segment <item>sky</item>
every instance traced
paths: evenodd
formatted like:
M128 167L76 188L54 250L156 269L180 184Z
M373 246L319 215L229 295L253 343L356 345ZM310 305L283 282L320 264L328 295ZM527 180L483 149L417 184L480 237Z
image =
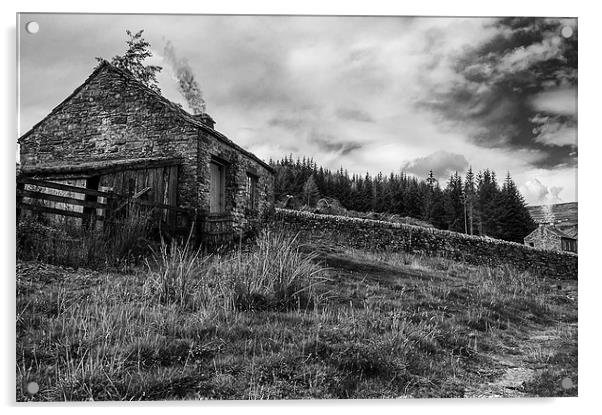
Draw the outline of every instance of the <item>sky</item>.
M312 157L318 165L333 169L344 168L354 174L404 172L425 178L431 168L443 187L453 172L464 174L468 170L493 169L501 182L509 171L529 205L577 201L577 18L484 18L289 16L96 15L21 14L19 32L19 135L26 132L86 79L96 65L95 56L109 59L125 51L126 28L134 32L144 29L143 37L150 43L153 54L148 63L164 67L157 78L163 96L193 111L178 90L177 73L183 65L193 74L203 94L207 112L216 120L216 129L265 160L287 156ZM37 21L40 30L34 34L26 33L25 23Z

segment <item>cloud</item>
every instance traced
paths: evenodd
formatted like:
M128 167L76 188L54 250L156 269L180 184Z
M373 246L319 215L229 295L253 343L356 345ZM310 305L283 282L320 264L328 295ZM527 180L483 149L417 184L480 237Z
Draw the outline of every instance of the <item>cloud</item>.
M577 115L577 92L576 88L561 88L543 92L535 95L531 99L531 104L535 110L542 112L571 116Z
M295 117L291 116L287 117L274 117L268 120L268 123L270 126L279 127L294 131L297 131L304 128L304 119L299 117Z
M544 38L539 42L533 43L527 46L520 46L505 54L500 58L496 68L500 73L511 74L527 70L534 65L538 63L543 62L560 57L562 53L562 41L559 35L554 35Z
M549 187L545 185L538 179L533 179L524 183L519 189L523 195L530 203L535 205L540 204L554 204L563 202L559 195L563 188L559 186L553 186Z
M311 131L309 141L314 144L317 145L320 150L330 153L337 153L340 155L347 155L354 151L362 149L363 145L360 143L352 141L337 141L332 135L321 133L314 129Z
M374 122L373 117L368 113L359 109L349 108L338 108L336 112L337 117L343 120L348 120L364 122Z
M567 119L561 116L542 116L538 114L529 120L535 125L533 132L535 135L534 139L538 142L548 145L561 146L577 146L577 129L575 123L571 118Z
M574 34L569 38L561 37L561 29L567 24L566 19L517 18L504 18L496 21L489 26L493 31L472 46L467 46L460 52L447 54L436 58L451 70L445 76L433 82L426 76L422 82L429 93L426 98L417 100L417 106L437 111L450 126L467 134L473 142L480 146L492 149L535 150L544 155L533 166L547 168L576 164L576 158L570 155L576 142L577 27L575 21L570 24L574 27ZM561 115L565 118L553 118L554 124L540 125L532 121L536 116Z
M405 162L402 166L402 170L419 177L426 177L430 170L432 170L435 177L440 180L449 178L449 176L455 172L461 173L467 170L469 164L464 155L452 153L445 151L438 151L427 156Z

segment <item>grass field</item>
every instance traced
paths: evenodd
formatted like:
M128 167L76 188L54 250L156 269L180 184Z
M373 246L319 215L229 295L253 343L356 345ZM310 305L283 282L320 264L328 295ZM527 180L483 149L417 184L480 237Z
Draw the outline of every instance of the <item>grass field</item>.
M278 232L263 233L256 245L242 247L228 254L204 256L180 246L162 246L145 263L122 272L66 268L30 260L17 261L17 296L16 395L17 401L109 400L367 398L533 396L577 396L577 282L550 280L505 268L474 267L446 260L402 253L337 250L328 246L299 245L294 237ZM35 394L27 391L34 381L40 388Z

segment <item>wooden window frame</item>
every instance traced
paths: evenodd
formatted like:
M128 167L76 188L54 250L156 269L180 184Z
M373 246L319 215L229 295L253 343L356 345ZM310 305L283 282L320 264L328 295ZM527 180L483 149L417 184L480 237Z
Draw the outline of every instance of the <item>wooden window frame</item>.
M209 214L218 216L226 214L226 184L227 164L219 159L212 157L210 161L210 166L209 170L210 178L210 195ZM213 179L211 177L213 171L211 166L212 164L217 166L220 173L220 177L219 184L221 190L218 196L218 211L212 211L211 208L212 188Z

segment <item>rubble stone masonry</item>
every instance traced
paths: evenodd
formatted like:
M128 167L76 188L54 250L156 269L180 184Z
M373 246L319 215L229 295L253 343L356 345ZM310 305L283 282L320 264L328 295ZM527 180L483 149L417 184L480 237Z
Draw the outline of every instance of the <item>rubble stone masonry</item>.
M284 209L276 209L275 220L285 225L287 229L300 233L302 239L314 242L326 242L337 246L364 249L384 249L439 256L472 264L494 266L508 264L519 270L547 277L565 279L578 279L578 254L533 248L520 244L448 231L403 224L339 216L323 215Z

